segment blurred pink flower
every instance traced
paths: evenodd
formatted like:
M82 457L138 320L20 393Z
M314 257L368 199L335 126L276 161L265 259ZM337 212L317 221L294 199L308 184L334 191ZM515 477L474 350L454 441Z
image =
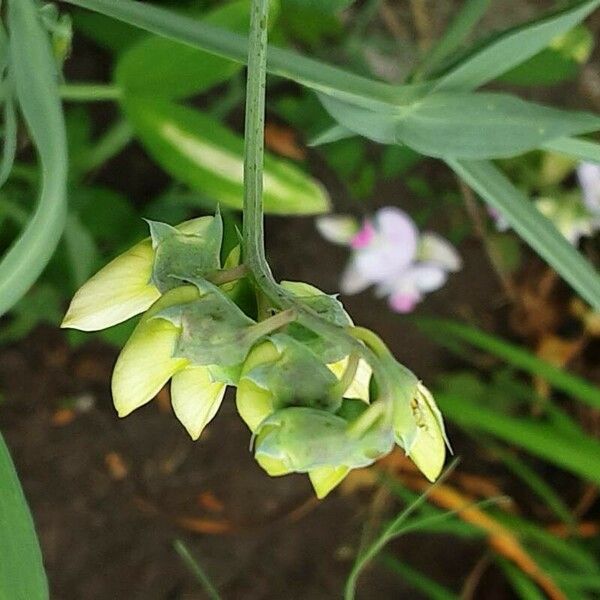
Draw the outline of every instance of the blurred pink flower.
M317 220L317 228L325 238L332 242L349 246L352 250L352 257L342 276L341 291L346 294L356 294L374 284L378 296L387 297L390 306L395 312L410 313L423 298L424 294L437 290L444 285L450 272L458 271L461 267L461 259L455 248L443 238L432 232L420 233L412 219L402 210L392 207L386 207L377 211L373 218L366 219L360 229L353 219L347 216L332 216L322 217Z

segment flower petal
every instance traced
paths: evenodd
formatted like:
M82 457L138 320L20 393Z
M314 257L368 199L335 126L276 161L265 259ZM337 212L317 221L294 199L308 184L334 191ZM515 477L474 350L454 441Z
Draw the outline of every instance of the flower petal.
M137 244L129 250L112 261L98 272L77 291L70 305L61 327L66 328L73 328L85 331L95 331L110 327L146 310L157 300L160 294L157 288L150 282L154 255L149 238Z
M405 248L405 252L415 254L418 241L418 230L413 220L407 213L396 207L386 207L378 210L375 217L378 233L390 243L396 246L401 246Z
M341 245L348 245L358 231L358 224L355 218L348 215L331 215L320 217L316 219L316 225L317 229L323 238L330 242Z
M419 381L416 394L411 403L411 408L416 426L416 434L409 448L405 449L408 455L423 474L431 481L435 481L441 472L444 464L447 439L441 414L430 392L423 384Z
M180 330L169 321L159 318L150 318L140 322L118 357L112 377L112 392L114 404L119 416L123 417L150 401L173 375L188 364L188 360L184 358L173 358L173 354Z
M351 384L344 393L345 398L362 400L369 404L369 387L372 371L370 365L364 360L360 358L357 368L355 376ZM348 362L348 357L337 362L326 365L335 374L338 379L342 377L346 369Z
M419 261L433 263L449 271L454 272L460 270L462 266L462 261L460 256L456 249L445 239L433 232L426 232L422 234L419 242L418 257Z
M326 466L311 470L308 474L312 485L318 499L324 499L336 486L340 484L350 471L350 468L346 467L332 467Z
M343 293L349 295L356 294L364 290L374 282L362 272L363 271L357 266L356 261L352 259L344 271L340 283L340 288Z
M225 384L213 381L208 368L201 366L189 366L174 374L171 384L171 397L173 409L176 416L186 429L193 440L197 440L206 426L213 418L217 412L222 402L226 388Z

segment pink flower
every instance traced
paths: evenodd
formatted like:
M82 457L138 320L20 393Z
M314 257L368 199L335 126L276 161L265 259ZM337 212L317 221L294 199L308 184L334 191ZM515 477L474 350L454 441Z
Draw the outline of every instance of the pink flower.
M379 209L372 219L366 219L361 229L356 226L352 235L348 216L320 218L316 225L325 238L338 243L343 243L351 247L353 251L351 259L342 276L341 289L344 294L357 294L372 285L376 286L376 295L388 297L389 305L395 312L404 313L411 312L423 298L424 294L437 290L446 282L448 273L461 269L461 259L454 247L435 233L425 232L421 234L413 221L403 210L393 207ZM323 226L322 219L326 219L327 227ZM338 218L340 227L335 226ZM346 233L341 235L342 227Z

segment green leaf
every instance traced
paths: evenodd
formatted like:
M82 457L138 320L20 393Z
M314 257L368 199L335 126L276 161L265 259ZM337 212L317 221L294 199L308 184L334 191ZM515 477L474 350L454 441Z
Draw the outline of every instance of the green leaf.
M81 0L64 0L68 3L90 9L159 35L241 63L247 62L248 42L247 37L178 14L155 6L130 0ZM405 104L421 96L431 87L430 83L402 86L395 86L357 75L289 50L268 46L268 72L294 81L319 92L332 93L342 98L367 106L372 106L387 102Z
M417 74L420 78L435 70L444 60L460 47L463 42L487 11L491 3L491 0L465 0L442 37L428 53L420 66L418 67Z
M2 436L0 435L0 505L0 597L7 600L46 600L49 596L48 587L42 561L42 557L33 522L17 475L9 453Z
M14 82L18 101L40 159L43 179L39 202L29 223L0 263L0 315L5 313L33 284L51 257L61 237L66 219L67 148L64 122L57 84L56 69L49 39L40 22L36 3L32 0L8 0L8 18L10 33L9 45L12 77Z
M325 13L336 12L348 7L355 1L353 0L286 0L293 10L297 8L319 13Z
M587 436L576 436L566 433L552 425L524 417L511 417L460 396L437 393L435 397L445 417L466 429L482 431L523 449L530 453L586 479L595 483L600 483L600 442Z
M122 89L124 93L151 98L182 98L205 91L229 79L242 68L242 65L225 58L209 54L194 47L156 36L150 36L139 42L122 54L117 64L115 76L116 82ZM202 22L240 33L247 33L249 26L250 0L235 0L217 8L201 18ZM273 1L270 13L270 23L275 21L278 5Z
M143 37L144 33L135 27L119 21L112 19L100 14L91 13L88 11L76 10L73 14L73 19L76 31L83 33L86 37L92 40L101 47L114 53L119 53L131 46Z
M537 357L530 352L515 345L472 326L445 319L419 317L413 320L421 330L430 335L435 340L444 345L449 341L462 341L501 359L509 364L534 376L541 377L555 388L584 403L596 408L600 408L600 389L587 381L551 364Z
M431 600L458 600L459 597L419 571L400 561L388 554L382 554L380 560L386 567L396 574L403 580L407 582L414 588Z
M585 139L569 138L558 138L560 139L550 141L543 145L544 149L549 151L559 153L583 161L595 162L600 164L600 144Z
M553 40L550 46L515 68L501 76L498 80L505 83L530 86L553 85L576 77L582 64L588 59L594 45L594 38L590 31L584 26L578 26Z
M212 118L196 110L164 101L154 101L128 98L124 103L124 108L141 141L154 159L171 175L224 205L241 209L243 196L243 139ZM287 161L266 154L264 173L264 204L266 213L283 214L317 214L329 211L329 197L321 185Z
M440 91L457 90L471 90L491 81L529 59L548 46L558 36L565 33L580 23L600 5L600 0L581 0L564 9L545 16L540 19L503 32L481 47L475 49L471 55L464 59L436 82L434 89Z
M600 117L589 113L568 112L532 103L505 94L485 93L438 93L427 96L410 107L392 107L375 111L359 107L321 94L321 101L330 114L343 126L359 134L381 143L393 144L397 143L404 144L423 154L430 156L475 159L509 157L532 150L549 141L568 135L593 131L600 128Z
M600 277L594 268L556 229L553 224L538 211L530 200L507 179L492 163L484 161L461 161L452 159L447 161L451 168L489 204L498 210L521 237L580 294L582 298L591 304L596 310L600 310Z

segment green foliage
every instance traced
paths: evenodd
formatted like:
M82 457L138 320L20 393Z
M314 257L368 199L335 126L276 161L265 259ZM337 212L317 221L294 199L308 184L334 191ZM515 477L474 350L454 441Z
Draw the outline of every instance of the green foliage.
M11 0L8 4L10 73L13 81L17 101L39 155L43 179L38 206L26 227L0 263L0 316L12 307L33 284L49 260L57 245L65 225L66 213L67 150L64 125L55 73L56 69L48 35L43 31L34 0Z
M32 519L10 456L2 436L0 434L0 487L3 491L0 495L0 556L0 597L17 600L46 600L49 596L47 581L42 562L42 558Z
M243 193L243 139L211 117L198 111L165 101L129 98L123 102L126 113L144 145L159 164L175 177L224 205L239 209L242 205ZM266 212L281 214L317 214L327 211L329 206L327 194L323 188L291 163L272 156L266 156L265 163L264 203Z

